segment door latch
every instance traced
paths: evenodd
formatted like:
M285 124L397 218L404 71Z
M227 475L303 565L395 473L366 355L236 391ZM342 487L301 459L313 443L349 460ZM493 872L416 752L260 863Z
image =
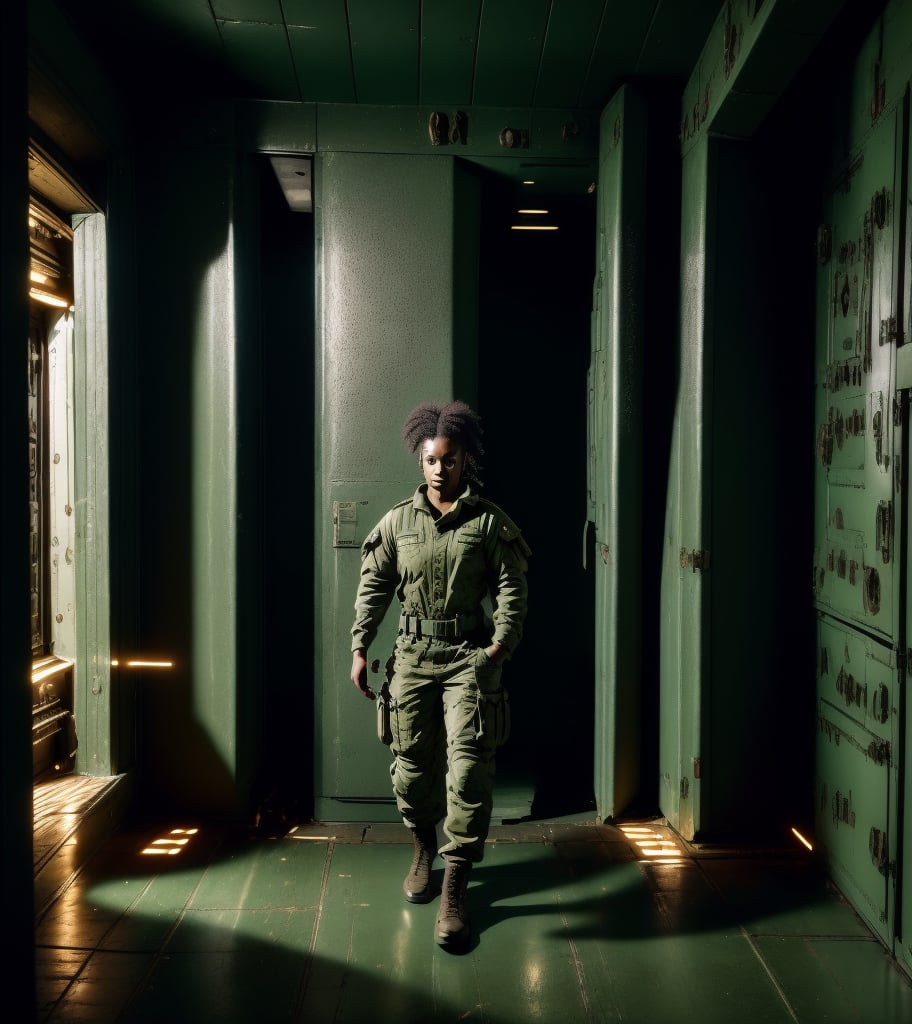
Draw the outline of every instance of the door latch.
M693 550L688 552L686 548L682 548L680 554L680 566L682 569L691 568L693 572L699 571L708 571L710 567L710 552L707 550Z

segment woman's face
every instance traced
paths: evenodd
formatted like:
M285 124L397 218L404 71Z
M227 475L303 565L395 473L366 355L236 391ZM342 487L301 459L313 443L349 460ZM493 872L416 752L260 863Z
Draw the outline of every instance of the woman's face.
M466 456L463 446L450 438L437 437L423 442L421 449L421 464L424 477L427 484L429 497L435 504L439 501L452 502L458 497L462 490L461 481Z

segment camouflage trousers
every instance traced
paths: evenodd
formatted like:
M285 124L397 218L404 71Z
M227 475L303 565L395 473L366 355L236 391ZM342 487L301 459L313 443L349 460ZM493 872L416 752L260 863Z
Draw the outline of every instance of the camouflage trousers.
M492 811L496 748L506 740L509 730L509 705L501 684L501 668L488 657L483 648L470 643L400 636L394 653L390 680L392 749L391 781L399 812L408 828L434 827L442 818L448 842L439 851L450 859L477 862L482 859Z

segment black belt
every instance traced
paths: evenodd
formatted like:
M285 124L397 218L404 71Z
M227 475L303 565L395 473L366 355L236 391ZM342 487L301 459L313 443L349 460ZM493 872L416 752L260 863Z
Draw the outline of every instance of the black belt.
M479 625L479 616L475 614L462 614L450 619L426 619L414 614L403 613L400 618L399 628L402 633L422 637L456 639L473 630Z

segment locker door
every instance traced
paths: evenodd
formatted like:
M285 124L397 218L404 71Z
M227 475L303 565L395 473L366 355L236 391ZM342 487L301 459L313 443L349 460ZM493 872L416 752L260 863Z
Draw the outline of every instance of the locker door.
M815 409L817 428L814 577L815 598L818 608L876 634L889 644L897 640L899 576L897 572L894 485L894 383L896 351L897 225L903 211L896 201L896 136L903 131L901 113L895 118L885 117L858 151L847 160L826 208L818 242L818 312Z
M900 179L907 146L908 104L906 98L890 113L885 113L839 169L819 227L815 393L816 447L814 534L814 597L818 618L816 832L835 881L884 942L892 946L897 930L897 868L901 851L901 770L906 731L903 711L905 607L908 567L905 530L900 525L906 514L907 466L903 405L897 391L903 256L898 249L904 234L906 184Z
M899 669L895 650L822 613L818 619L818 713L816 829L818 836L825 836L830 870L835 882L886 943L891 941L896 891L896 795L898 791L898 743L901 730Z

